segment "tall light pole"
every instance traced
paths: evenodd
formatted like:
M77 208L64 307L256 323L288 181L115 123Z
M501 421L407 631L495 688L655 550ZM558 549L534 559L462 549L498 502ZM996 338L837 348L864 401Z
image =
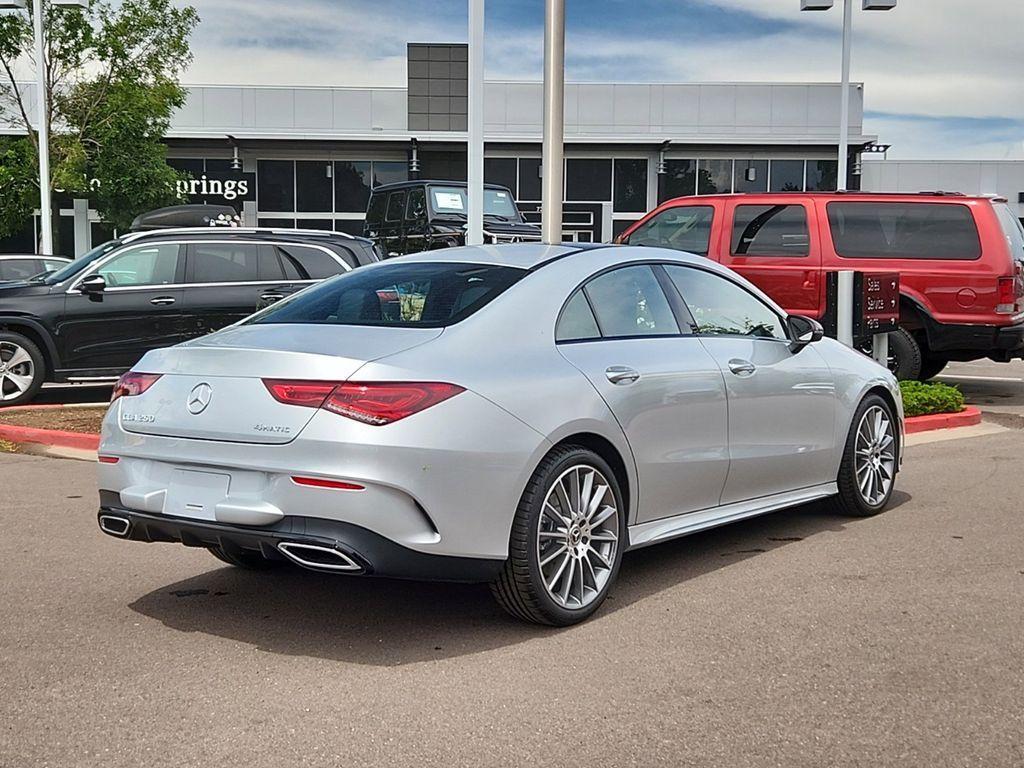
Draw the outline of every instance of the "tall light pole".
M483 245L484 181L484 34L485 0L469 0L468 94L467 179L467 222L466 245Z
M564 69L565 47L565 13L564 0L546 0L544 72L544 114L542 164L542 239L545 244L560 244L563 238L562 225L564 133Z
M853 0L844 0L844 13L842 43L842 63L840 125L837 190L846 191L848 182L849 142L850 77L852 46ZM801 0L801 11L819 11L830 10L834 4L834 0ZM897 0L863 0L863 10L891 10L896 7Z
M53 233L50 184L49 149L48 95L46 89L46 71L43 0L33 0L33 30L36 71L37 126L38 136L41 244L40 249L43 254L53 255ZM26 10L26 0L1 0L0 10ZM88 7L88 0L50 0L51 5Z

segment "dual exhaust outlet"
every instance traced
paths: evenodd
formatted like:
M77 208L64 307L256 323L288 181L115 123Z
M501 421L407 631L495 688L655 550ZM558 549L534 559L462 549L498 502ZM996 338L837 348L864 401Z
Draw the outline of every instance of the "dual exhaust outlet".
M293 542L279 542L276 548L288 559L298 565L311 570L334 572L358 573L364 571L363 567L343 552L330 546ZM120 538L128 537L131 529L131 520L120 516L111 514L102 514L98 519L101 530L110 535Z

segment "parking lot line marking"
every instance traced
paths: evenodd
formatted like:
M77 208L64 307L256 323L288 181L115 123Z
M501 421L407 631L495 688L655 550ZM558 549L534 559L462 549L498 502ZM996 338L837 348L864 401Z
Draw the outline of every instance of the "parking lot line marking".
M976 380L980 381L1005 382L1024 383L1024 378L998 377L952 374L942 374L936 378L951 379Z

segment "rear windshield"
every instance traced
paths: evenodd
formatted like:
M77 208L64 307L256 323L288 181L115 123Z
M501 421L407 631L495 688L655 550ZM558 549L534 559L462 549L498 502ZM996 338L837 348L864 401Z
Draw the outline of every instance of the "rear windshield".
M255 324L314 324L435 328L457 323L473 314L527 274L526 270L511 267L458 263L392 263L356 270L305 290L293 300L284 302L248 321Z
M960 204L893 202L832 202L827 207L834 248L840 256L850 258L931 259L938 260L975 260L981 257L981 246L978 232L970 207Z

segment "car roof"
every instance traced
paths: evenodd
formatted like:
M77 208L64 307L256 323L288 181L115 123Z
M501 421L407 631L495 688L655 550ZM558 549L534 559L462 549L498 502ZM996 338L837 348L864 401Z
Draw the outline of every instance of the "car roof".
M761 199L773 199L779 197L806 197L833 200L903 200L924 202L929 200L1007 202L1006 198L990 195L968 195L958 192L934 191L908 192L875 192L851 190L838 192L832 191L818 191L746 192L724 193L683 196L670 199L661 204L683 204L697 200L732 199L749 199L755 201Z
M467 188L467 182L463 181L442 180L430 179L418 179L381 185L376 187L372 190L373 194L398 190L427 185L439 185L463 188ZM483 186L488 189L493 189L506 191L510 191L509 188L502 185L488 183Z
M71 258L63 256L57 256L38 254L26 254L0 254L0 259L41 259L52 260L71 261Z
M620 251L624 262L643 257L658 261L666 260L684 263L705 264L708 260L704 257L672 249L642 246L628 246L599 243L567 243L556 245L537 243L508 244L452 247L390 259L382 263L409 262L448 262L482 264L513 267L528 270L536 270L546 265L575 255L603 251Z
M278 242L282 241L307 243L330 242L341 245L361 244L367 247L373 247L372 241L365 238L344 233L327 230L284 229L268 228L219 227L194 227L190 228L171 228L130 233L119 238L122 244L146 240L165 239L203 239L213 236L219 238L258 238Z

